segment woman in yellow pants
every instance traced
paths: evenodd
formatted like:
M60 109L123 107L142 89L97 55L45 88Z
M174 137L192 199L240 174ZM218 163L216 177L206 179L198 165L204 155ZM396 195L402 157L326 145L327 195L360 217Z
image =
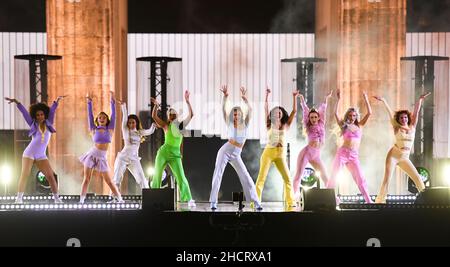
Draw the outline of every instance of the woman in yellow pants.
M284 200L288 206L295 207L292 185L286 159L286 132L289 128L295 118L297 111L297 98L300 93L296 90L293 94L293 110L289 116L287 112L283 107L274 107L269 114L268 105L268 98L272 90L268 89L266 90L265 107L266 124L268 132L268 142L261 157L259 173L256 184L256 191L261 202L262 193L269 169L273 162L283 178L284 184L284 191L285 193Z

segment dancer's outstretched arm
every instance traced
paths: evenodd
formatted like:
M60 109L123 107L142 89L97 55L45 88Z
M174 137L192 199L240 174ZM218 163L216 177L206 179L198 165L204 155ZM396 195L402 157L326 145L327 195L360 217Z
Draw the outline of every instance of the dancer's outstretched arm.
M394 119L394 116L395 114L389 105L384 97L378 96L372 96L377 100L383 102L385 108L389 115L390 119Z
M363 96L366 106L367 112L366 114L360 122L360 125L363 126L366 124L369 118L372 114L372 109L369 101L368 96L366 92L365 93L364 91Z
M156 124L158 128L166 129L167 127L167 123L165 122L159 117L157 113L158 113L159 103L155 98L151 98L151 101L154 105L152 112L152 118Z
M337 98L337 102L335 108L335 118L338 125L341 126L343 125L343 121L340 117L338 111L339 113L339 106L341 97L341 93L340 89L337 89L336 94Z
M108 129L113 131L115 129L116 119L116 102L115 95L113 91L110 91L111 111L111 118L109 126L108 124Z
M289 117L287 124L288 127L290 127L296 116L297 110L297 99L300 94L298 90L295 90L293 93L293 109Z
M269 112L269 109L268 98L271 92L271 91L268 86L266 90L265 101L264 107L265 115L265 122L269 120L271 120ZM269 128L271 127L266 127Z
M55 100L50 108L50 110L48 118L48 122L53 125L54 124L54 120L56 112L58 106L60 101L67 97L67 95L63 96L60 96Z
M90 93L88 93L86 97L87 101L88 115L88 123L89 129L90 131L94 131L96 127L95 124L93 113L93 109L92 98Z
M431 96L431 92L421 95L420 97L416 103L415 105L414 112L413 112L411 120L412 120L412 124L415 128L416 127L418 120L419 113L421 108L423 104L423 102L430 94Z
M14 103L18 106L17 107L22 114L23 117L28 125L31 126L33 122L33 120L30 115L26 108L16 99L12 98L5 97L5 100L9 102L7 103L10 104Z
M186 103L188 106L189 112L188 116L183 122L183 128L186 128L191 121L194 115L191 103L190 102L190 92L187 90L185 93L185 99Z
M333 89L328 95L327 94L324 101L320 106L318 110L319 114L319 115L321 119L324 123L326 120L326 113L328 105L328 102L331 97L333 93Z
M241 97L245 103L247 107L247 115L245 119L245 125L248 126L252 115L252 108L248 100L247 94L247 90L243 87L240 88L241 96Z
M229 86L225 85L221 87L220 90L223 94L222 109L223 117L226 123L228 124L229 120L228 115L226 109L226 107L228 99L229 94L228 87Z

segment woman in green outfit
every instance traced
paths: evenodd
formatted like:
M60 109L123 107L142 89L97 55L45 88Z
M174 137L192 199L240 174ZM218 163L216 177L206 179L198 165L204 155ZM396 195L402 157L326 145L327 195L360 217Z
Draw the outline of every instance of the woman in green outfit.
M184 172L181 153L181 145L183 140L183 136L180 131L188 125L194 116L191 104L189 99L190 95L189 91L185 91L185 100L189 108L189 116L183 121L178 121L178 114L173 108L169 108L167 112L167 121L162 120L158 115L159 104L157 100L153 98L150 99L154 105L152 112L152 117L158 128L164 129L165 137L165 142L161 148L158 151L155 162L155 174L154 174L151 186L154 189L161 188L162 174L167 164L169 165L174 175L179 187L181 198L181 202L188 202L188 207L196 207L195 202L192 197L189 185Z

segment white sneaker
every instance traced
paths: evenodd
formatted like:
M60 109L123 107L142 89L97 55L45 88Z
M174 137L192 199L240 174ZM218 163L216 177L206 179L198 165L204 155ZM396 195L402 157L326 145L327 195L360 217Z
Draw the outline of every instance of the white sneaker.
M191 208L195 208L196 207L195 200L190 200L188 203L188 207Z
M214 211L218 209L217 204L216 202L211 202L210 208L212 208L210 209Z
M64 203L62 199L58 198L55 198L54 201L55 204L63 204Z
M118 200L117 199L116 204L124 204L125 202L123 199L122 200Z
M23 199L22 198L18 198L16 199L14 204L23 204Z

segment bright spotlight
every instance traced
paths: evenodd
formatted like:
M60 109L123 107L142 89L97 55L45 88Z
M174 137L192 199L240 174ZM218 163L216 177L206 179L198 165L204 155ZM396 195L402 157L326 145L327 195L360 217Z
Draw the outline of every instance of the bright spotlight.
M155 169L151 166L150 165L147 169L147 174L149 177L153 177L155 173Z
M446 165L444 168L443 178L444 177L445 177L444 179L446 180L444 181L447 186L450 186L450 165Z
M9 183L12 181L13 176L12 169L9 167L10 166L5 164L5 165L2 166L0 170L0 174L2 178L2 182L5 186L10 184Z
M345 175L343 171L340 171L337 176L336 181L337 185L338 184L344 180L345 179Z

